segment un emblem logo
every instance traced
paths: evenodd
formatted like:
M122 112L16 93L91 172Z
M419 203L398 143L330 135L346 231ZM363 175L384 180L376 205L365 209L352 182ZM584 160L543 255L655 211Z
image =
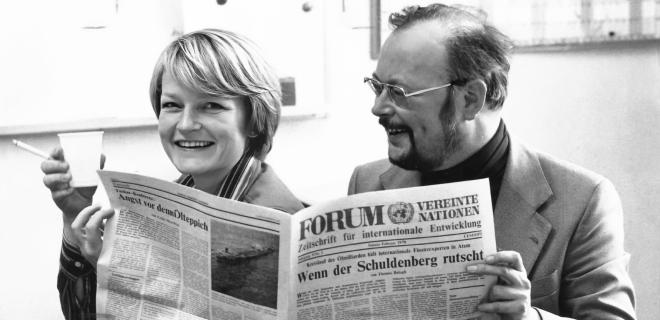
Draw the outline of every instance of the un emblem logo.
M411 221L413 217L414 211L413 206L409 203L401 202L396 203L392 204L388 207L387 213L389 218L391 222L396 224L407 223Z

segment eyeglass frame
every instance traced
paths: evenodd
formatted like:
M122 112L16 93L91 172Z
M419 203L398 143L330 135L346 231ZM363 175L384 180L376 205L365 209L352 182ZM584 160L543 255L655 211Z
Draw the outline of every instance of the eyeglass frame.
M380 95L383 90L379 93L376 89L373 84L374 82L379 84L385 87L397 89L401 91L403 97L407 98L408 97L415 96L432 91L445 88L454 85L454 82L450 82L446 84L439 86L423 89L409 93L406 93L406 91L403 87L382 82L376 79L371 78L367 77L364 77L363 82L365 83L369 82L369 86L376 95ZM388 88L387 92L390 97L393 98Z

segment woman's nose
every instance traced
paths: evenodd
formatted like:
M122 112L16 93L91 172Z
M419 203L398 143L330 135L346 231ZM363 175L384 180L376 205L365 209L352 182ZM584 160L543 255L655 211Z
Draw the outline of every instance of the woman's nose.
M198 114L194 108L186 106L183 109L180 115L177 125L177 129L183 131L189 131L201 129L201 125L198 120Z

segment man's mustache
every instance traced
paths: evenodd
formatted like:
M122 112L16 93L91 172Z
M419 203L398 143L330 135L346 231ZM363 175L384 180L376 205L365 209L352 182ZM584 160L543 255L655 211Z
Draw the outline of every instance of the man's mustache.
M409 127L403 124L399 124L392 121L391 118L385 117L380 117L378 121L380 125L384 126L385 128L404 129L409 129Z

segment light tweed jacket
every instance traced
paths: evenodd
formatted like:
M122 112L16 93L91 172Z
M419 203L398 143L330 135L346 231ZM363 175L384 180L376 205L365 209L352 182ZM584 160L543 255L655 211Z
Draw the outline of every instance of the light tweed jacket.
M512 137L507 165L494 213L497 247L501 250L512 250L520 253L532 284L531 297L533 306L539 308L544 319L559 319L563 317L579 319L635 319L633 287L627 271L629 256L624 250L623 221L620 199L612 184L605 178L574 165L531 150L520 144ZM355 169L350 181L348 193L353 194L371 191L420 186L420 172L405 170L395 166L385 159L360 166Z

